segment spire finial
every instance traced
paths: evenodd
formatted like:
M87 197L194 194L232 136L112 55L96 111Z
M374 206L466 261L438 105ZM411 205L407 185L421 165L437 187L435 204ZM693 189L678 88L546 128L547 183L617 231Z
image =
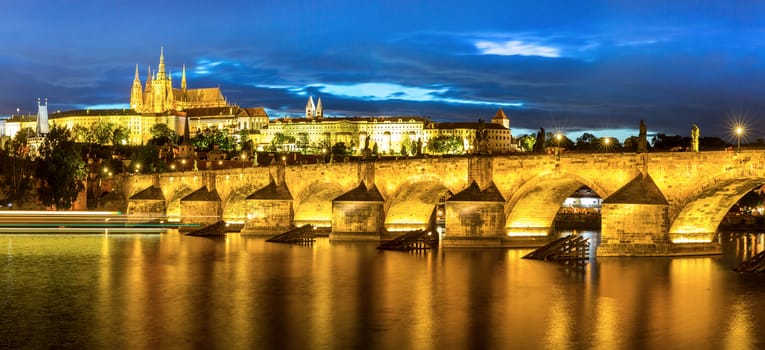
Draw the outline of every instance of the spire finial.
M157 73L157 79L160 80L164 78L165 72L164 53L163 46L161 46L160 60Z
M185 92L187 89L187 85L186 74L185 63L182 67L182 72L181 89Z

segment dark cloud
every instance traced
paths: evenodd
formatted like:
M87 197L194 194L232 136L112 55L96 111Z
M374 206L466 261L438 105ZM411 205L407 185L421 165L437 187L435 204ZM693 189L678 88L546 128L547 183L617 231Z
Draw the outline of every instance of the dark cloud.
M635 5L628 2L553 1L542 7L533 0L498 4L479 0L470 5L450 0L437 3L392 1L374 4L339 1L329 5L300 1L264 2L240 1L161 3L139 0L132 2L55 3L43 8L12 0L0 14L0 39L6 48L0 57L0 115L14 113L17 107L32 112L37 97L47 97L54 108L66 109L92 105L127 104L136 63L140 65L140 78L145 80L147 66L157 67L160 46L164 45L167 63L177 85L182 64L186 64L190 87L220 86L228 100L244 106L264 106L278 114L301 113L308 96L321 96L328 112L345 115L416 115L451 121L489 119L500 105L511 116L513 127L535 130L540 127L574 130L609 128L633 128L643 118L651 129L684 134L694 122L707 134L725 135L733 118L748 119L753 126L765 110L765 103L759 95L765 90L765 28L759 20L765 12L765 5L753 2L697 5L694 1L648 1ZM371 83L380 91L360 92ZM476 42L492 49L490 54Z

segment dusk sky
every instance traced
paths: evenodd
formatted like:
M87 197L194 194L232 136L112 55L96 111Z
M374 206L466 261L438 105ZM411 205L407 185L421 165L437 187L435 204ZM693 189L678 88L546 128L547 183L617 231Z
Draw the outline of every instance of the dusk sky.
M127 107L136 63L143 83L149 66L156 70L160 49L164 46L166 64L179 88L182 64L186 64L189 89L220 86L228 100L244 107L266 106L273 118L303 111L308 96L321 97L327 115L423 115L439 121L473 121L491 118L500 106L510 117L514 136L542 127L565 132L574 139L584 130L595 130L596 136L612 136L602 129L626 129L626 134L636 134L639 121L644 119L650 132L688 135L692 124L699 124L702 135L728 138L734 121L747 122L747 139L765 137L760 121L765 113L765 1L644 0L640 1L359 1L243 1L1 0L0 9L0 115L35 112L37 98L48 98L51 110Z

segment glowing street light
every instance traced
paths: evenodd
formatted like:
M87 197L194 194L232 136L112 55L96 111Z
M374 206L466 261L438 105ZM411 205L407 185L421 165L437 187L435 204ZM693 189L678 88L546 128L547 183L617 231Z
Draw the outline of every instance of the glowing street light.
M139 173L141 168L141 164L140 163L136 163L138 164L135 164L135 167L136 173Z
M742 126L737 126L735 130L735 132L737 139L737 152L740 152L741 150L741 138L744 132L744 130Z
M559 157L561 152L560 147L560 143L562 138L562 134L560 133L556 133L555 137L556 139L556 153Z

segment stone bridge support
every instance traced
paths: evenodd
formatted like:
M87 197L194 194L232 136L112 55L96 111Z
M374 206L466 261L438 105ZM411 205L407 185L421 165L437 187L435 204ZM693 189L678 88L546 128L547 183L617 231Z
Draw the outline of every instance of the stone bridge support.
M309 223L332 228L332 232L351 234L375 231L381 226L388 230L445 228L444 242L461 240L459 245L470 240L488 246L538 245L550 238L555 216L566 197L582 186L587 186L606 199L602 209L603 235L598 255L665 255L707 253L714 250L715 233L721 220L734 203L751 190L765 184L765 151L742 152L614 153L547 155L514 155L349 162L231 169L205 172L190 171L168 174L124 176L115 181L113 197L123 202L104 204L124 208L132 218L160 216L164 204L168 220L198 223L201 216L245 223L252 229L269 229ZM501 216L495 210L500 204L503 208ZM494 191L500 196L486 199Z

